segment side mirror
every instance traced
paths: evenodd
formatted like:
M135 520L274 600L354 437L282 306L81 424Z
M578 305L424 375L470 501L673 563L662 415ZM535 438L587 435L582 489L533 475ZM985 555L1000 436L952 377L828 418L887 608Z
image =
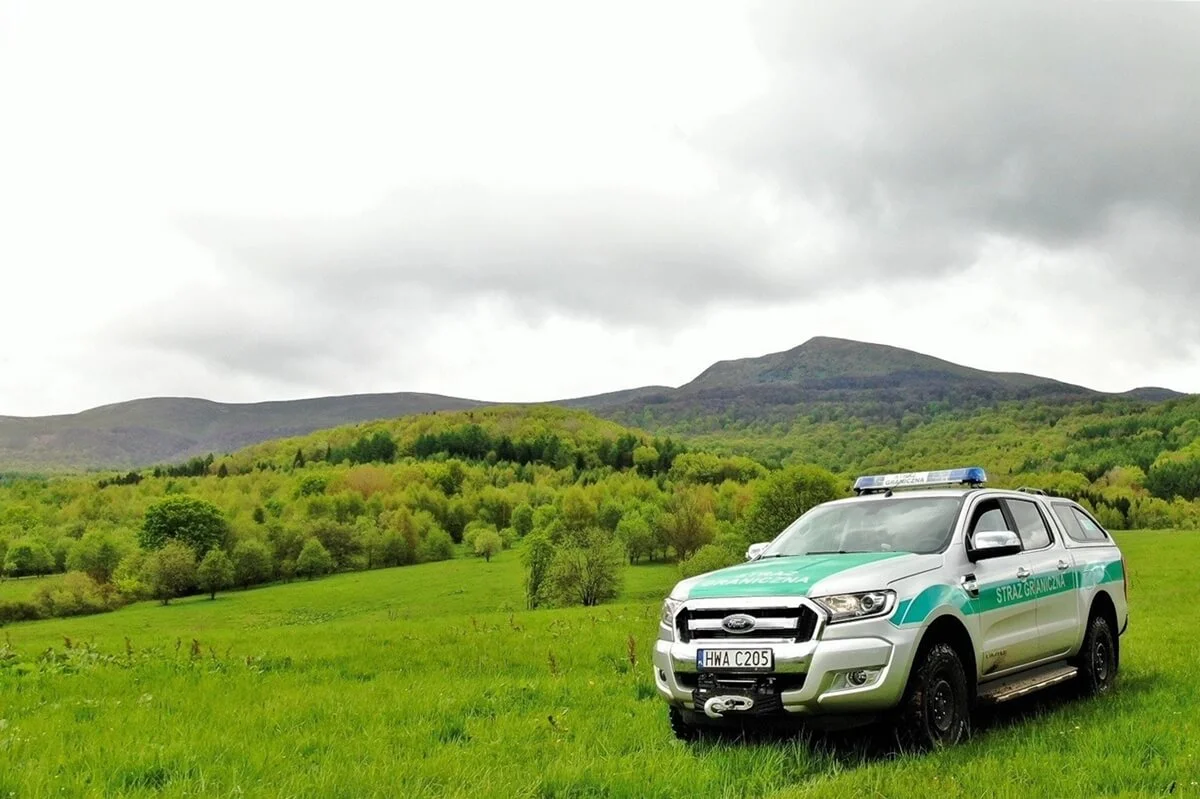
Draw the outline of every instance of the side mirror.
M1006 530L1002 531L982 531L975 534L969 554L969 559L973 562L988 559L1018 554L1022 551L1020 539L1017 534L1011 531Z
M755 559L768 547L770 542L751 543L746 552L746 558L748 562Z

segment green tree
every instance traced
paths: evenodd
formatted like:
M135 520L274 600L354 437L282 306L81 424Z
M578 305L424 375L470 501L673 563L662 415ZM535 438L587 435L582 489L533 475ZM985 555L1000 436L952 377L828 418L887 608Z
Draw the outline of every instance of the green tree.
M142 565L142 582L151 597L159 600L165 606L171 599L184 595L196 585L196 557L194 551L187 545L179 541L169 541L161 547L147 556Z
M490 558L502 549L503 542L498 532L493 528L481 531L475 538L474 549L476 554L484 557L486 562L490 562Z
M513 508L510 520L511 527L516 531L517 535L523 538L532 532L534 524L534 512L532 506L527 503L521 503Z
M184 495L168 497L153 504L146 511L138 538L139 545L145 550L157 550L173 539L186 544L201 556L221 543L227 532L227 523L219 508L208 501Z
M545 577L545 587L548 595L556 604L594 606L615 597L620 589L625 552L620 543L610 534L598 528L591 528L578 538L576 544L559 549L554 555Z
M43 541L37 538L28 537L12 542L7 551L4 564L5 574L9 576L44 575L51 571L54 563L52 554Z
M310 538L305 543L296 562L296 574L305 577L310 580L316 577L329 573L334 568L334 561L331 555L318 539Z
M773 539L803 513L818 504L844 496L840 480L829 471L816 466L802 465L781 470L770 475L757 485L754 498L746 516L744 527L749 542L769 541Z
M256 539L247 539L238 543L233 552L232 560L237 584L245 587L269 581L274 574L274 565L271 553L266 544Z
M617 524L616 533L617 538L623 543L630 563L634 563L644 557L648 557L652 554L654 542L652 529L650 525L642 514L635 512L625 514Z
M548 533L539 530L527 536L525 549L522 557L526 570L526 595L528 608L536 608L543 602L545 582L555 551L552 541Z
M716 520L713 510L713 495L711 490L704 486L679 488L672 497L669 513L662 518L662 526L667 542L675 551L676 555L680 560L684 560L701 547L711 542L716 533Z
M208 552L200 563L197 572L197 584L200 590L209 593L210 599L214 599L217 591L226 589L233 585L235 575L233 563L223 549L216 547Z
M105 531L93 531L87 533L70 548L67 559L67 565L72 570L85 572L95 581L102 584L110 582L113 574L128 550L113 534Z

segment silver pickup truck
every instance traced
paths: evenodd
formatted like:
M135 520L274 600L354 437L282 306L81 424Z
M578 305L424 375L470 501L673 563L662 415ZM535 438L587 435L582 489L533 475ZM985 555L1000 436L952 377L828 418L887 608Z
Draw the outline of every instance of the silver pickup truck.
M1068 681L1086 695L1110 691L1119 666L1120 638L1128 624L1125 563L1117 545L1091 514L1074 502L1033 491L986 489L984 469L974 468L862 477L855 482L855 497L813 506L769 543L750 546L747 563L680 581L664 602L654 656L654 677L659 694L668 702L671 727L678 738L695 739L706 727L803 719L811 723L850 724L889 720L909 745L923 747L956 743L969 733L971 711L977 704L1001 702Z

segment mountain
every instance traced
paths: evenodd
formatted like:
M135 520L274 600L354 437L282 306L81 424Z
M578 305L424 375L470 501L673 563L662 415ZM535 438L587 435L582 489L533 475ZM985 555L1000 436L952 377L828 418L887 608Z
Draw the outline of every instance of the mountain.
M888 420L991 405L1014 400L1065 403L1111 398L1154 403L1182 395L1162 388L1141 388L1122 394L1110 394L1034 375L983 371L896 347L819 336L785 352L716 363L681 387L649 386L549 403L590 410L602 416L649 428L703 418L720 418L719 426L729 422L789 422L804 414L815 418L854 417ZM0 470L33 470L51 468L128 468L183 460L196 455L228 452L253 443L345 424L440 410L464 410L494 403L428 394L400 393L343 396L234 405L190 398L149 398L99 407L76 414L28 418L0 416Z
M39 417L0 417L0 470L33 470L54 467L87 468L126 468L183 460L196 455L226 452L266 440L308 433L315 430L350 423L441 410L462 410L485 405L479 401L419 393L397 393L342 396L245 404L221 403L195 398L147 398L98 407L75 414Z

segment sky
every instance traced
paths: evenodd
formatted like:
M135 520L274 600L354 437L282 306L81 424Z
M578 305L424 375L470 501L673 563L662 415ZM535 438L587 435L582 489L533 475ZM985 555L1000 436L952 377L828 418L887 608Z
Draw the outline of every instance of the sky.
M644 385L682 385L715 361L787 350L814 336L838 336L904 347L980 368L1034 373L1113 392L1149 384L1200 393L1200 3L938 3L524 2L77 2L0 0L0 415L47 415L145 396L195 396L233 402L386 391L420 391L501 401L551 400Z

